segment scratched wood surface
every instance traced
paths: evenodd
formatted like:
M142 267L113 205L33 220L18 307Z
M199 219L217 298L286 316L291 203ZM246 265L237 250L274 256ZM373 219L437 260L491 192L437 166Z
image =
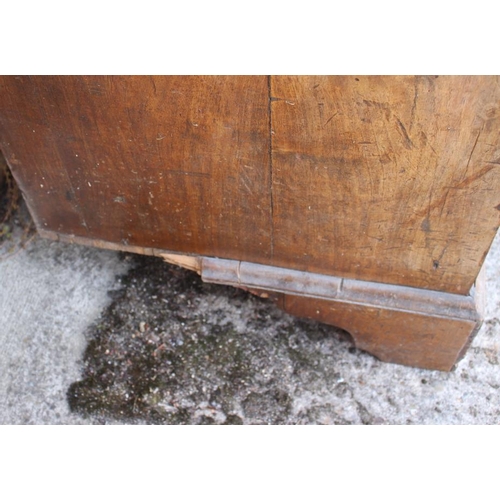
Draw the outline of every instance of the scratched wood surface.
M0 77L0 146L27 199L39 229L46 235L61 235L105 247L162 250L235 259L336 276L467 294L500 223L500 85L497 77L310 77L306 76L182 77Z
M306 270L365 280L407 285L465 294L471 287L500 222L500 81L498 77L387 77L365 76L353 77L279 76L271 79L272 107L272 161L273 181L274 265Z
M270 229L268 79L263 77L0 77L0 146L25 194L39 229L132 247L151 247L208 255L268 258L270 251Z

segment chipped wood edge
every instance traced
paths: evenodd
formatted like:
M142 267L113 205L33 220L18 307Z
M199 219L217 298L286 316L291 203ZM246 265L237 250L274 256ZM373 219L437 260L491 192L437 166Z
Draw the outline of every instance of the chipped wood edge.
M200 263L200 257L196 255L190 255L183 253L176 254L176 253L162 249L129 245L119 243L67 234L60 233L39 228L36 229L41 237L55 241L60 241L65 243L96 247L102 249L117 251L127 252L163 258L167 262L200 273L201 268Z
M161 253L156 254L162 258L168 263L176 265L201 274L202 264L201 266L202 258L198 257L181 254Z

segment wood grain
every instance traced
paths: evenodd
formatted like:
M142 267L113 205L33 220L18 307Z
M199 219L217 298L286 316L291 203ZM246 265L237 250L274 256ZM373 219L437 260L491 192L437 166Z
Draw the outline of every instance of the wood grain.
M106 242L136 251L144 249L228 258L351 279L401 285L468 295L500 222L500 85L498 76L450 77L311 76L75 77L5 77L0 77L0 146L27 200L39 230L46 235L65 235L98 245Z
M472 285L500 222L500 82L498 77L378 77L278 76L271 79L272 105L272 161L273 179L274 265L371 281L391 283L466 294Z
M183 252L239 258L244 254L264 261L270 254L271 213L269 191L270 177L269 154L268 81L267 77L182 77L0 77L0 145L26 197L39 229L134 247L151 247Z

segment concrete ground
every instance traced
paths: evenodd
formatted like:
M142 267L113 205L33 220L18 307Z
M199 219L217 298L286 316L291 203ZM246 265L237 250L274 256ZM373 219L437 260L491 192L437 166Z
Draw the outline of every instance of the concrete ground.
M368 354L354 349L344 333L334 328L290 317L264 301L234 289L201 283L197 275L149 258L43 240L36 236L23 248L0 255L0 424L126 424L130 423L189 424L500 424L500 238L498 234L486 263L487 283L487 308L485 322L464 359L453 373L441 373L383 363ZM22 234L13 234L13 248L21 243Z

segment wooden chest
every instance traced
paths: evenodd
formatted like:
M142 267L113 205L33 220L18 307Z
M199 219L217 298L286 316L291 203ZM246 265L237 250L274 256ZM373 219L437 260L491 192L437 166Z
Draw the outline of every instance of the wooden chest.
M0 77L0 147L21 188L42 237L160 256L200 272L203 280L235 285L272 298L288 312L339 326L350 332L358 346L387 361L449 371L464 352L481 321L477 281L482 264L500 223L500 78L491 76L244 76Z

